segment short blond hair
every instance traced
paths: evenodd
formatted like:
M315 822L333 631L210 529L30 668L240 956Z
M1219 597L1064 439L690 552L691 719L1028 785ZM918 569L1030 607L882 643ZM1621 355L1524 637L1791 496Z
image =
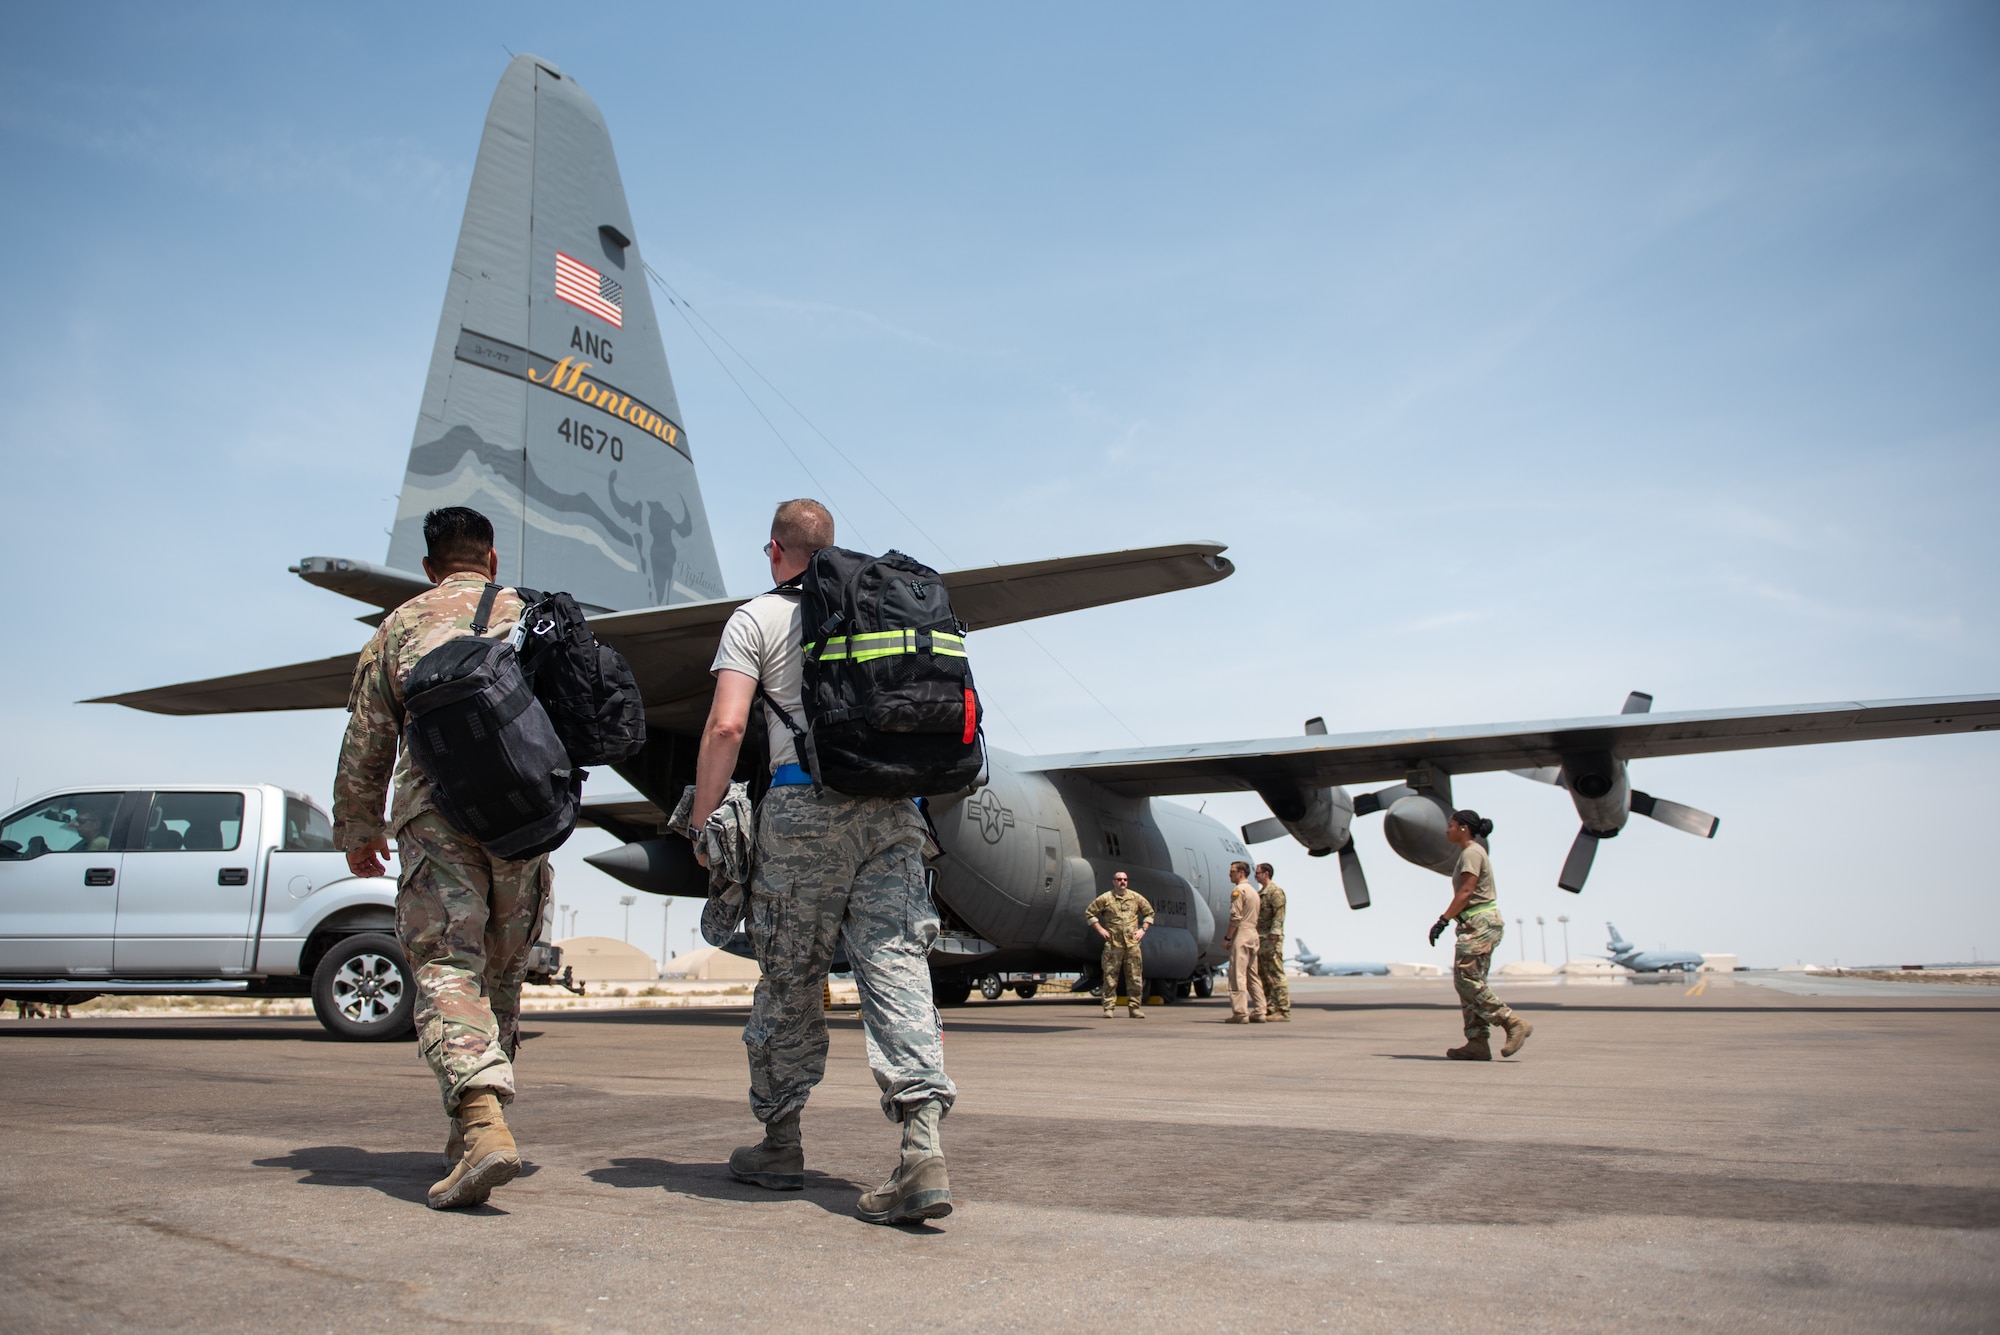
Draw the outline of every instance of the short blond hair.
M776 507L771 527L771 535L784 549L804 555L835 544L835 525L831 514L823 504L809 497L784 501Z

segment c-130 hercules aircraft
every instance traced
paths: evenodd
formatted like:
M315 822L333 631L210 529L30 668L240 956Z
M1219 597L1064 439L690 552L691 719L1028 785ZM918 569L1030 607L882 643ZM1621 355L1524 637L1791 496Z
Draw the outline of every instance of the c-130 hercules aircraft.
M618 771L642 797L587 803L587 818L625 842L588 860L638 890L702 898L706 881L683 838L664 835L664 816L690 781L713 686L708 670L724 620L744 600L724 596L706 513L607 128L593 100L550 63L522 55L505 70L487 116L385 563L309 556L294 568L305 580L377 608L367 623L429 586L418 574L423 514L438 505L469 504L494 518L502 581L570 592L590 610L593 633L628 657L647 703L648 745ZM1183 994L1225 960L1229 861L1249 858L1245 844L1289 834L1315 855L1339 854L1350 906L1370 902L1350 830L1354 816L1382 810L1391 847L1410 862L1447 874L1456 852L1443 836L1453 774L1513 769L1567 788L1584 823L1562 881L1579 890L1590 853L1635 811L1711 835L1714 818L1631 791L1624 768L1633 758L2000 728L2000 696L1664 714L1639 713L1561 721L1332 736L1314 719L1302 737L1028 757L991 749L983 784L930 803L944 849L932 884L945 926L932 958L938 1000L963 1001L975 975L1010 969L1097 971L1098 946L1082 910L1122 870L1159 913L1143 944L1145 975L1168 998ZM1217 582L1233 573L1219 543L1190 543L945 573L954 605L972 631ZM345 707L356 654L104 698L102 702L179 715ZM1241 833L1163 797L1242 790L1258 792L1274 815ZM1394 783L1352 798L1344 784Z

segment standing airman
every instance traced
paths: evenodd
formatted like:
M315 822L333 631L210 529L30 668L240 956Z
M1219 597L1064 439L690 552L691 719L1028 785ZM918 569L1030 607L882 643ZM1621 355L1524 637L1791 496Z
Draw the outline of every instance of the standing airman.
M1261 904L1259 893L1249 878L1250 866L1247 862L1232 862L1230 873L1232 885L1229 922L1225 937L1229 952L1228 978L1232 1011L1228 1023L1258 1023L1264 1020L1265 998L1257 967L1259 945L1258 926Z
M1259 863L1254 872L1259 889L1260 906L1258 920L1259 945L1257 970L1263 993L1265 1018L1267 1022L1288 1022L1290 1017L1289 993L1283 959L1286 912L1286 893L1274 880L1274 869L1271 863Z
M1146 898L1130 889L1127 872L1114 873L1112 890L1099 895L1086 909L1086 919L1103 941L1101 961L1103 1015L1112 1016L1121 993L1128 1001L1131 1018L1144 1018L1144 982L1140 944L1155 918L1154 908Z

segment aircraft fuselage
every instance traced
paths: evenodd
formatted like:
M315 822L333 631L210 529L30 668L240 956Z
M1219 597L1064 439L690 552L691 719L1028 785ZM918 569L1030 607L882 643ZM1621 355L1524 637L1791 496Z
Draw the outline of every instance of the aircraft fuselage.
M1234 831L1195 810L1165 800L1124 798L1088 781L1018 769L1009 753L993 751L988 783L968 796L931 807L947 855L938 862L935 895L950 930L960 924L994 949L967 964L978 969L1080 969L1097 963L1102 943L1084 919L1085 909L1120 870L1152 904L1157 917L1142 946L1146 976L1179 981L1224 961L1230 887L1228 864L1251 857ZM938 955L933 964L947 968L947 956Z

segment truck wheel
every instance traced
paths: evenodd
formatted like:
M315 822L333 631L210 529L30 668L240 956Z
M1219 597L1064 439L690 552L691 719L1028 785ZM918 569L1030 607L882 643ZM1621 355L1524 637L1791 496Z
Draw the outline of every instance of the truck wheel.
M353 1041L389 1040L406 1036L412 1031L416 994L413 972L400 945L388 936L372 933L344 938L327 951L314 971L311 994L315 1013L321 1024L338 1038Z
M1016 986L1015 990L1018 997L1024 1001L1035 996L1038 991L1038 985L1033 982L1026 982Z
M934 1000L938 1006L962 1006L969 998L972 988L971 975L961 971L933 973L932 980Z
M981 995L987 1000L996 1000L1002 995L1003 991L999 978L992 975L988 975L980 980L978 985Z

